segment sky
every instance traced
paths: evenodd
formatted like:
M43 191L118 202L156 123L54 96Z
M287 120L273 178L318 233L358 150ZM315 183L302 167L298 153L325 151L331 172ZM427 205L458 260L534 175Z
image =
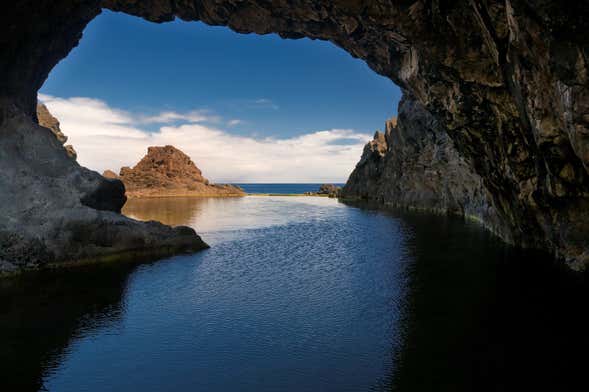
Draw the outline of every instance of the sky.
M364 63L329 42L306 40L285 40L275 35L238 34L224 27L211 27L199 22L176 21L162 24L149 23L137 17L105 11L87 26L79 46L57 65L40 91L39 98L60 121L62 130L77 151L80 164L101 172L106 169L118 171L121 166L133 166L145 153L148 146L171 144L186 152L209 179L216 182L344 182L360 157L363 146L386 119L395 115L401 91L389 80L376 74Z

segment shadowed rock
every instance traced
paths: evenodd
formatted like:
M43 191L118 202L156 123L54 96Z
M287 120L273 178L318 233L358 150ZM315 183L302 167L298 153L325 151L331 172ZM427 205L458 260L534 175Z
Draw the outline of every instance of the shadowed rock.
M376 132L374 139L366 145L361 158L342 191L343 198L355 198L376 201L390 206L412 208L441 212L448 212L475 218L481 221L490 229L500 234L509 235L509 228L503 227L481 177L475 173L457 151L454 144L440 124L417 102L405 96L400 103L398 121L392 120L385 123L385 132Z
M4 272L12 273L20 270L67 263L161 256L177 253L194 251L208 247L192 229L187 227L172 228L156 222L139 222L120 215L120 210L125 201L124 187L121 181L106 179L97 173L82 167L74 160L70 158L60 142L53 133L33 122L32 118L15 109L14 111L5 111L0 134L0 241L0 274Z

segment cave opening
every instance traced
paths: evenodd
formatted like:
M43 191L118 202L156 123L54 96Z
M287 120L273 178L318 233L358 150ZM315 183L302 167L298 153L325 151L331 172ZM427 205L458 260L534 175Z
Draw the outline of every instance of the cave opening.
M231 390L237 381L251 390L287 390L302 390L474 390L482 385L497 390L576 388L586 384L584 369L587 347L586 276L565 269L582 270L589 260L587 37L583 28L589 11L582 1L565 8L557 1L451 2L202 0L198 2L105 0L13 2L1 14L0 112L0 273L40 272L0 285L9 307L0 317L3 329L0 359L10 374L1 381L29 389L64 389L80 383L102 390L116 384L123 389L163 390L173 381L182 389ZM226 126L243 126L241 117L213 108L176 107L160 112L161 102L133 108L115 102L124 97L151 96L148 85L124 89L111 98L53 91L65 60L42 88L50 70L76 46L85 28L105 8L161 24L177 18L228 27L240 33L278 34L283 38L315 38L333 42L403 88L398 124L386 125L399 142L391 148L386 137L378 134L367 147L349 191L359 198L441 213L416 215L402 222L387 212L346 208L323 197L307 205L256 204L233 210L222 198L210 200L221 214L209 220L220 226L230 224L227 215L238 216L243 227L204 230L211 250L193 229L132 220L119 214L125 198L119 185L75 163L62 141L34 122L37 96L68 108L85 122L98 118L92 149L102 142L106 152L129 148L122 139L139 139L182 130L216 136L206 122L218 115ZM77 269L48 271L45 267L115 261L160 259L182 253L170 263L145 263L136 269L114 262ZM252 99L271 114L286 106L258 93ZM184 216L156 212L150 219L190 226ZM356 96L351 109L335 107L337 120L375 97ZM259 211L273 215L271 228L252 225ZM246 130L230 145L245 148L256 137ZM511 247L481 229L481 225L521 248L540 248L538 253ZM180 69L168 74L186 82L169 86L191 86ZM358 139L351 133L337 134L342 145ZM116 170L112 161L100 154L95 159ZM228 148L227 135L221 134L220 150ZM448 218L447 211L470 219L466 221ZM178 203L179 210L190 212L194 205ZM124 53L114 56L118 62L130 58ZM190 130L176 121L192 121ZM163 90L167 81L152 79ZM296 121L309 120L299 111ZM141 64L132 67L140 77Z
M28 12L32 5L12 4L6 11L1 83L2 127L8 130L3 157L11 162L2 180L7 190L2 196L5 205L23 200L15 196L18 186L12 180L19 173L31 171L53 173L53 178L82 176L73 186L76 190L56 204L75 205L114 211L120 210L121 196L114 196L118 191L82 169L78 169L57 157L49 141L18 140L35 116L36 95L52 68L76 46L86 25L105 9L125 13L158 23L181 19L228 27L240 33L276 34L284 38L309 38L330 41L354 56L364 60L373 71L390 79L402 88L408 113L405 120L399 122L399 134L404 136L424 127L436 135L433 145L449 146L443 157L452 156L449 173L465 171L470 180L466 194L451 181L423 185L428 178L419 181L420 189L388 189L391 182L373 178L353 193L391 204L453 212L475 219L504 240L519 246L546 250L575 269L582 269L587 259L587 192L589 188L586 101L586 40L581 29L588 6L582 2L566 9L547 3L530 5L524 2L510 2L495 5L467 2L444 4L422 2L406 3L341 1L329 5L312 1L269 3L253 0L238 3L209 1L188 4L159 0L144 3L105 0L89 2L67 1L57 6L49 2L37 2L35 12ZM432 141L419 139L407 149L409 159L416 163ZM41 177L41 181L27 185L27 193L47 194L48 178ZM13 155L15 150L29 151L40 160L25 163L27 154ZM96 195L113 194L111 202L98 203ZM19 222L23 208L6 212ZM378 136L371 151L378 162ZM384 171L365 168L368 174L380 176ZM56 188L73 188L64 178Z
M86 27L79 45L53 69L39 92L38 99L59 122L58 126L67 137L81 165L101 173L108 171L117 175L122 167L133 167L145 154L148 147L172 145L189 156L212 183L345 183L360 157L363 147L388 118L395 117L401 92L390 80L374 73L362 60L356 59L327 41L286 40L274 35L239 35L224 27L207 26L201 22L184 22L177 19L168 23L156 24L125 14L105 10Z

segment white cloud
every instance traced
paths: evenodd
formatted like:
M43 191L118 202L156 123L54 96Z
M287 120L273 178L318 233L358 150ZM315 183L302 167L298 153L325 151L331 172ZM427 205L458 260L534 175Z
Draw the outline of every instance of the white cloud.
M278 110L279 106L271 100L266 98L261 98L253 101L253 106L261 108L269 108L274 110Z
M227 122L228 127L229 126L235 126L243 123L243 121L238 119L232 119Z
M359 158L365 143L371 139L371 135L359 133L352 130L336 129L314 132L291 138L259 138L236 135L204 123L198 115L190 116L186 114L176 116L176 112L164 112L158 120L150 119L151 123L183 121L188 123L163 126L156 132L148 132L140 128L149 117L135 115L109 106L104 101L88 98L63 98L39 95L40 100L44 102L55 117L60 121L62 130L69 137L69 141L77 150L79 163L100 172L108 168L118 171L121 166L133 166L146 152L148 146L171 144L187 153L208 178L216 182L344 182ZM342 145L337 141L346 141Z
M208 111L202 110L196 110L185 113L180 113L172 111L166 111L154 116L140 116L139 121L146 124L166 124L181 121L195 123L208 122L217 123L221 120L219 116L211 115Z

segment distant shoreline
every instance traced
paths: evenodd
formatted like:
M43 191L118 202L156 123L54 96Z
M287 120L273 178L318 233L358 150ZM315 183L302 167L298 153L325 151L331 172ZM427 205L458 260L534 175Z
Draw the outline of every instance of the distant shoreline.
M296 196L313 197L330 197L326 194L315 194L293 193L288 194L276 193L246 193L242 195L198 195L190 194L182 195L184 194L170 195L146 195L142 196L132 195L127 195L127 199L147 199L170 198L236 198L250 196L271 196L292 197Z
M294 193L290 194L270 193L247 193L246 196L283 196L290 197L295 196L316 197L329 197L329 195L325 194L306 194Z

